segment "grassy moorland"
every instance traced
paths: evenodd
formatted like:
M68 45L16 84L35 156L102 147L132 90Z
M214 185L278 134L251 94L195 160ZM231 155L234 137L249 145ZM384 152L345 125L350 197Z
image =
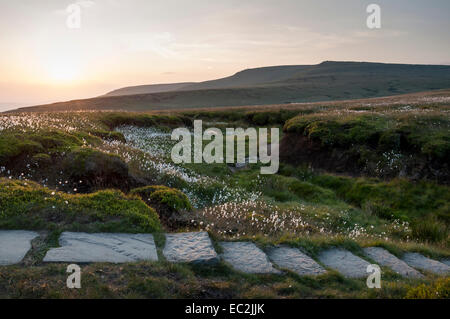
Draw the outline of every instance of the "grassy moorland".
M95 98L69 101L23 108L24 111L112 110L143 111L205 107L214 108L228 106L236 106L323 101L332 101L350 99L380 97L448 88L450 84L450 67L445 65L423 65L325 61L316 65L295 65L266 67L243 70L231 76L215 80L196 83L181 83L143 86L123 88Z
M21 265L0 267L0 297L94 297L207 297L282 298L318 297L340 298L344 297L399 298L449 297L450 280L425 273L425 279L405 279L384 268L382 289L368 290L364 280L348 279L333 271L315 278L294 275L244 275L221 263L211 268L189 265L175 265L167 263L161 253L164 242L163 231L207 230L214 240L251 240L263 247L280 243L301 248L313 256L326 247L342 246L360 256L362 247L380 245L399 257L406 251L416 251L437 259L450 258L450 203L448 158L450 154L450 92L347 102L302 104L252 109L184 110L172 113L90 112L7 113L0 116L0 229L28 229L40 231L41 236L33 242L33 248ZM175 142L170 139L171 128L183 126L191 127L193 119L204 119L203 127L280 127L282 131L280 145L281 166L277 175L259 175L260 164L251 164L244 169L232 170L225 164L174 164L170 158L170 151ZM65 265L44 265L42 259L46 250L57 245L58 234L64 230L98 232L153 232L155 236L161 262L118 265L96 264L83 266L83 289L75 291L65 289Z

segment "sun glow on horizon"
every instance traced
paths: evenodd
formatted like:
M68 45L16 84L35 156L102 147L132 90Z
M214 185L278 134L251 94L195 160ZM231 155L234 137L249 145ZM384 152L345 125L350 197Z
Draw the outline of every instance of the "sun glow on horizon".
M56 60L49 63L47 70L50 82L54 84L57 83L69 84L80 81L80 71L79 66L74 63L70 61L62 60Z

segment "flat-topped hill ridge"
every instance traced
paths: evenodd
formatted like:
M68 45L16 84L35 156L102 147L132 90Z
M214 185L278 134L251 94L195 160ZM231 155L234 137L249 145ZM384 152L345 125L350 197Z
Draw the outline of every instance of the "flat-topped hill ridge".
M118 89L100 97L62 102L23 108L20 111L55 111L78 110L118 110L141 111L188 108L280 104L370 98L450 88L450 65L421 65L360 62L339 62L327 61L316 65L295 65L266 67L243 70L229 77L215 80L196 83L179 83L136 86Z

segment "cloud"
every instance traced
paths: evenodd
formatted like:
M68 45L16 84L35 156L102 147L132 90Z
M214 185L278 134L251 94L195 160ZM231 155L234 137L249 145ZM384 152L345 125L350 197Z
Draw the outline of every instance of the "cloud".
M173 34L169 32L162 32L160 33L155 33L151 34L145 33L138 33L125 35L121 36L121 41L127 49L128 51L135 52L152 52L157 54L165 58L173 58L177 56L177 52L173 48L175 41Z

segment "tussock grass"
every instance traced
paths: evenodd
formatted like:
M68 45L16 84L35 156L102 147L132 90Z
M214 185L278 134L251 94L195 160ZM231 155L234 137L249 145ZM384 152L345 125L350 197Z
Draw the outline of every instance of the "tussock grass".
M0 229L58 230L83 231L94 232L98 231L111 232L128 232L135 233L160 231L161 227L158 216L155 211L139 199L127 196L118 190L104 190L89 194L82 194L73 195L60 192L56 192L32 182L27 182L1 178L0 183Z

